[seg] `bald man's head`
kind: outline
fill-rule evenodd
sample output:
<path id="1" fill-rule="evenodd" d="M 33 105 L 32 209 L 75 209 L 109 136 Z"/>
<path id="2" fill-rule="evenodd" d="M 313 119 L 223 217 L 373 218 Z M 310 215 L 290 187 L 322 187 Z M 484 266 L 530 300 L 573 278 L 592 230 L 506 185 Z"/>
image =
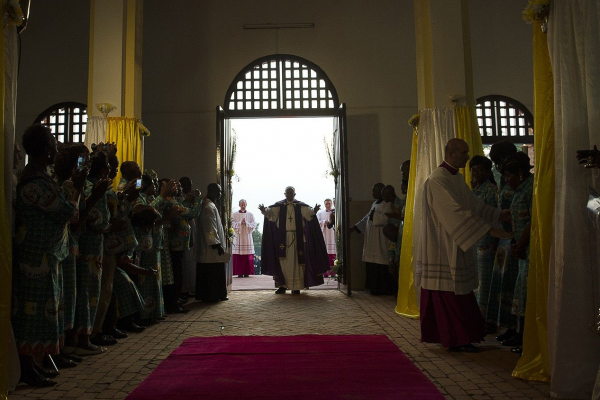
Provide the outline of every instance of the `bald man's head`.
<path id="1" fill-rule="evenodd" d="M 448 141 L 445 147 L 445 162 L 457 169 L 465 167 L 467 163 L 470 158 L 469 153 L 469 147 L 467 143 L 463 140 L 458 138 L 453 138 Z"/>

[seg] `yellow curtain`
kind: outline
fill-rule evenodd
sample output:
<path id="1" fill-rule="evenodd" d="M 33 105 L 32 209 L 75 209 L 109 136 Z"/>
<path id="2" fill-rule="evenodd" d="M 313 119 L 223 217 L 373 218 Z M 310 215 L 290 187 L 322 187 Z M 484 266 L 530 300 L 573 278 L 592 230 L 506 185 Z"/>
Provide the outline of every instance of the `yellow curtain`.
<path id="1" fill-rule="evenodd" d="M 523 343 L 523 353 L 511 376 L 529 380 L 550 381 L 547 326 L 547 299 L 548 295 L 550 252 L 552 243 L 555 177 L 554 138 L 554 107 L 553 78 L 548 49 L 547 38 L 538 26 L 534 24 L 533 31 L 534 80 L 534 126 L 535 130 L 534 141 L 535 160 L 534 189 L 531 224 L 530 255 L 530 262 L 527 293 L 527 302 Z"/>
<path id="2" fill-rule="evenodd" d="M 12 185 L 12 182 L 5 182 L 5 173 L 0 173 L 0 214 L 0 277 L 0 329 L 0 399 L 8 399 L 8 347 L 9 339 L 11 291 L 12 287 L 12 246 L 11 223 L 9 219 L 8 208 L 12 206 L 7 200 L 8 193 L 4 192 Z M 4 62 L 4 40 L 0 40 L 0 144 L 0 165 L 6 165 L 5 161 L 13 150 L 12 148 L 5 148 L 4 110 L 5 83 Z M 4 26 L 0 22 L 0 38 L 4 38 Z"/>
<path id="3" fill-rule="evenodd" d="M 469 154 L 472 158 L 475 155 L 484 155 L 483 150 L 481 136 L 476 116 L 475 109 L 473 106 L 463 106 L 455 108 L 456 133 L 456 137 L 465 141 L 469 146 Z M 459 169 L 464 176 L 466 182 L 470 188 L 471 177 L 470 168 Z"/>
<path id="4" fill-rule="evenodd" d="M 135 161 L 143 171 L 143 144 L 139 130 L 139 120 L 135 118 L 119 117 L 107 117 L 107 132 L 106 139 L 107 143 L 116 143 L 117 149 L 117 155 L 121 163 L 125 161 Z M 114 181 L 113 186 L 115 191 L 121 178 L 121 172 L 120 169 Z"/>
<path id="5" fill-rule="evenodd" d="M 400 264 L 399 275 L 399 286 L 397 298 L 397 305 L 395 309 L 396 314 L 415 319 L 419 318 L 419 306 L 416 301 L 413 271 L 413 215 L 415 192 L 415 186 L 417 162 L 418 138 L 417 131 L 413 132 L 411 155 L 411 159 L 407 197 L 405 212 L 403 236 L 402 240 Z"/>

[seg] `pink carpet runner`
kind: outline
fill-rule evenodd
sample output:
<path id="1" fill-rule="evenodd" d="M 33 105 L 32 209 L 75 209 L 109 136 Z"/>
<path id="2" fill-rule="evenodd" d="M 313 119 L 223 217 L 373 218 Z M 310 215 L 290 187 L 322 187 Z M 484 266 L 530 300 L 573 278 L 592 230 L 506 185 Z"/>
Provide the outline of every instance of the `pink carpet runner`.
<path id="1" fill-rule="evenodd" d="M 139 399 L 187 399 L 309 399 L 313 400 L 354 399 L 444 399 L 432 382 L 384 335 L 352 335 L 344 336 L 302 335 L 298 336 L 241 336 L 199 337 L 187 339 L 162 362 L 126 399 L 132 400 Z"/>

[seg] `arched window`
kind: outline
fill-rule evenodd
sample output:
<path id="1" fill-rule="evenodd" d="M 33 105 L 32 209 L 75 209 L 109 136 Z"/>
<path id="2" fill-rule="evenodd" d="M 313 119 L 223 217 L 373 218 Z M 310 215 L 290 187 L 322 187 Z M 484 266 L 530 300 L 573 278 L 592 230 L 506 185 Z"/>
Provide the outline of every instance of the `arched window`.
<path id="1" fill-rule="evenodd" d="M 75 102 L 65 102 L 51 106 L 43 112 L 35 119 L 34 123 L 40 123 L 49 127 L 56 138 L 58 142 L 66 143 L 77 142 L 84 143 L 87 120 L 87 105 Z"/>
<path id="2" fill-rule="evenodd" d="M 528 144 L 533 143 L 533 117 L 530 111 L 521 103 L 509 97 L 498 95 L 489 95 L 478 98 L 476 108 L 478 121 L 483 144 L 491 144 L 503 140 L 508 140 L 515 143 L 524 144 Z"/>
<path id="3" fill-rule="evenodd" d="M 334 115 L 339 106 L 337 93 L 331 81 L 322 69 L 315 64 L 305 59 L 293 55 L 277 54 L 260 58 L 249 64 L 239 72 L 227 91 L 224 103 L 224 109 L 229 117 L 303 116 Z"/>

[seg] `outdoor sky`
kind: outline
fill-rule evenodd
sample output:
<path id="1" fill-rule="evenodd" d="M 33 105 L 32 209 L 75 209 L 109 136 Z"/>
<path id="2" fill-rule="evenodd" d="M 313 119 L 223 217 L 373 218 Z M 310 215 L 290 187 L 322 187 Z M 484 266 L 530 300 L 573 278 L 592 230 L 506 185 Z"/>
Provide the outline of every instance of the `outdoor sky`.
<path id="1" fill-rule="evenodd" d="M 258 119 L 232 119 L 231 125 L 237 136 L 237 152 L 233 170 L 239 177 L 239 183 L 234 179 L 232 183 L 233 194 L 232 201 L 233 211 L 239 210 L 238 203 L 242 197 L 248 201 L 248 211 L 254 214 L 256 221 L 260 223 L 259 230 L 262 232 L 264 218 L 257 207 L 261 203 L 268 206 L 284 198 L 285 187 L 294 186 L 297 194 L 296 199 L 314 207 L 318 202 L 324 210 L 323 199 L 334 197 L 334 178 L 325 174 L 329 169 L 324 141 L 324 137 L 331 144 L 333 132 L 333 118 L 280 118 Z"/>

